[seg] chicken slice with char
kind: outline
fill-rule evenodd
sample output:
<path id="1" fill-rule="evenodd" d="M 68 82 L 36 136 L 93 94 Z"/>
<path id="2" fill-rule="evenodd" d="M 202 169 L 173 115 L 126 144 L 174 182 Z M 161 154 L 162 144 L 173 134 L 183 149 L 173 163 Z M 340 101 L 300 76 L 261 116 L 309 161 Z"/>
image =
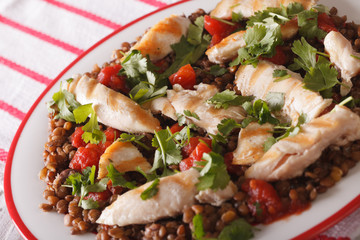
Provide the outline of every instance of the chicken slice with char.
<path id="1" fill-rule="evenodd" d="M 347 108 L 342 106 L 336 106 L 334 110 L 320 117 L 314 119 L 308 123 L 302 126 L 300 133 L 296 135 L 285 138 L 274 144 L 264 155 L 261 159 L 254 164 L 244 173 L 247 178 L 262 179 L 268 181 L 282 180 L 292 178 L 301 175 L 306 167 L 307 167 L 318 159 L 324 149 L 333 144 L 341 146 L 353 141 L 360 139 L 360 117 Z"/>
<path id="2" fill-rule="evenodd" d="M 255 163 L 258 160 L 264 155 L 264 144 L 266 140 L 270 137 L 272 137 L 273 125 L 268 123 L 261 125 L 256 122 L 252 122 L 245 128 L 241 129 L 239 134 L 238 141 L 238 145 L 233 154 L 233 159 L 232 164 L 239 165 L 246 165 Z"/>
<path id="3" fill-rule="evenodd" d="M 330 55 L 330 61 L 334 64 L 339 68 L 341 72 L 341 76 L 343 80 L 343 84 L 346 86 L 341 86 L 341 95 L 344 96 L 348 94 L 351 89 L 352 85 L 351 78 L 357 75 L 360 71 L 360 60 L 354 57 L 360 57 L 360 54 L 354 51 L 351 44 L 349 40 L 344 37 L 341 33 L 333 31 L 329 32 L 324 40 L 325 51 Z"/>
<path id="4" fill-rule="evenodd" d="M 218 3 L 214 10 L 211 12 L 211 16 L 229 20 L 232 18 L 232 12 L 241 13 L 243 17 L 248 18 L 254 15 L 255 12 L 263 10 L 269 7 L 279 7 L 282 5 L 287 6 L 291 3 L 296 2 L 301 3 L 305 9 L 309 9 L 319 1 L 317 0 L 223 0 Z"/>
<path id="5" fill-rule="evenodd" d="M 76 100 L 83 105 L 92 103 L 92 105 L 98 117 L 98 121 L 106 125 L 122 131 L 133 133 L 143 133 L 145 132 L 152 133 L 156 130 L 161 130 L 160 122 L 155 118 L 152 115 L 149 111 L 144 109 L 138 104 L 124 95 L 109 88 L 95 80 L 85 75 L 81 77 L 77 75 L 72 82 L 66 86 L 67 90 L 75 95 Z"/>
<path id="6" fill-rule="evenodd" d="M 151 168 L 151 166 L 136 147 L 132 143 L 128 142 L 120 142 L 116 141 L 110 145 L 100 157 L 99 166 L 98 179 L 106 177 L 108 172 L 106 167 L 111 163 L 112 163 L 115 169 L 122 173 L 130 171 L 136 171 L 137 167 L 140 167 L 144 172 L 148 172 Z"/>
<path id="7" fill-rule="evenodd" d="M 183 89 L 180 85 L 174 85 L 173 90 L 167 90 L 167 96 L 170 102 L 178 114 L 184 114 L 184 110 L 188 110 L 193 113 L 197 114 L 201 120 L 198 120 L 192 117 L 187 118 L 196 125 L 204 129 L 209 133 L 214 134 L 218 133 L 217 125 L 224 119 L 231 118 L 238 122 L 242 120 L 246 114 L 244 110 L 241 106 L 232 106 L 226 109 L 220 108 L 218 109 L 210 104 L 206 103 L 206 101 L 219 92 L 215 86 L 202 83 L 196 86 L 196 90 L 187 90 Z"/>
<path id="8" fill-rule="evenodd" d="M 237 57 L 239 49 L 245 47 L 246 43 L 244 37 L 245 31 L 241 31 L 234 33 L 225 38 L 219 43 L 213 46 L 206 51 L 206 54 L 211 62 L 219 64 L 227 62 L 231 60 L 236 57 Z M 297 21 L 292 20 L 281 26 L 282 39 L 286 40 L 290 39 L 296 35 L 298 31 Z"/>
<path id="9" fill-rule="evenodd" d="M 142 200 L 140 196 L 142 192 L 150 186 L 152 182 L 147 183 L 137 188 L 118 196 L 117 200 L 103 210 L 101 215 L 97 221 L 100 224 L 124 226 L 132 224 L 144 224 L 158 220 L 165 217 L 174 217 L 181 213 L 186 208 L 191 206 L 194 202 L 195 196 L 198 192 L 195 185 L 198 181 L 199 173 L 196 169 L 192 169 L 170 176 L 161 178 L 158 186 L 159 190 L 155 196 L 146 200 Z"/>
<path id="10" fill-rule="evenodd" d="M 153 114 L 158 114 L 160 113 L 176 121 L 177 119 L 176 112 L 174 108 L 171 104 L 167 97 L 161 97 L 156 99 L 155 99 L 143 104 L 143 106 L 145 109 L 149 109 Z"/>
<path id="11" fill-rule="evenodd" d="M 182 36 L 187 34 L 190 23 L 191 23 L 189 19 L 185 17 L 175 15 L 171 15 L 170 17 L 164 19 L 159 22 L 146 32 L 144 36 L 129 50 L 135 49 L 140 51 L 143 56 L 149 55 L 151 61 L 156 61 L 162 59 L 170 53 L 172 52 L 171 45 L 179 42 Z"/>
<path id="12" fill-rule="evenodd" d="M 265 61 L 259 61 L 259 65 L 255 68 L 251 65 L 246 65 L 240 66 L 236 74 L 235 83 L 241 94 L 247 96 L 252 95 L 259 99 L 266 100 L 266 97 L 269 92 L 281 92 L 285 94 L 284 96 L 285 100 L 284 105 L 281 111 L 281 115 L 287 122 L 291 120 L 293 125 L 296 125 L 301 114 L 306 114 L 308 121 L 318 116 L 331 104 L 332 100 L 330 99 L 323 99 L 321 95 L 317 92 L 314 92 L 303 88 L 303 83 L 300 75 L 289 70 L 287 70 L 291 77 L 278 82 L 274 81 L 273 72 L 277 69 L 284 70 L 287 68 Z"/>
<path id="13" fill-rule="evenodd" d="M 208 203 L 214 206 L 221 206 L 221 204 L 230 199 L 234 196 L 237 191 L 237 187 L 234 183 L 230 181 L 226 188 L 217 190 L 215 191 L 211 189 L 208 189 L 200 191 L 195 197 L 200 203 Z"/>

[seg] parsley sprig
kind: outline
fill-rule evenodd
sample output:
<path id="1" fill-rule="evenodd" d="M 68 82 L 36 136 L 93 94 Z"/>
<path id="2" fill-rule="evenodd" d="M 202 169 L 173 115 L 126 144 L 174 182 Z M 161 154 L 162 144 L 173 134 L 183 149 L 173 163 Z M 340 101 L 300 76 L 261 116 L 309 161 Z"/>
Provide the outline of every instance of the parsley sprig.
<path id="1" fill-rule="evenodd" d="M 143 137 L 144 139 L 144 135 L 138 135 L 132 134 L 122 133 L 118 139 L 117 140 L 117 141 L 124 142 L 133 142 L 137 144 L 147 150 L 150 150 L 150 147 L 149 147 L 140 141 Z"/>
<path id="2" fill-rule="evenodd" d="M 304 78 L 304 88 L 317 92 L 320 92 L 326 98 L 331 92 L 332 87 L 340 83 L 337 78 L 338 74 L 337 70 L 332 66 L 329 60 L 322 56 L 318 56 L 318 58 L 316 61 L 317 49 L 313 47 L 302 36 L 301 40 L 295 40 L 293 44 L 292 51 L 299 57 L 294 59 L 294 63 L 288 67 L 293 70 L 297 70 L 301 68 L 305 70 L 306 74 Z"/>
<path id="3" fill-rule="evenodd" d="M 76 123 L 81 124 L 79 123 L 84 123 L 87 119 L 90 114 L 90 117 L 88 121 L 82 128 L 84 132 L 82 135 L 82 139 L 87 143 L 89 142 L 95 144 L 106 141 L 106 137 L 104 133 L 100 129 L 95 111 L 92 106 L 92 104 L 88 104 L 77 107 L 73 112 L 75 119 Z"/>
<path id="4" fill-rule="evenodd" d="M 95 182 L 96 165 L 91 167 L 88 167 L 83 170 L 82 173 L 76 173 L 72 174 L 67 178 L 64 186 L 72 188 L 72 195 L 80 196 L 80 199 L 78 205 L 85 209 L 89 209 L 98 208 L 99 204 L 91 198 L 86 200 L 83 199 L 91 192 L 102 192 L 106 190 L 107 186 L 108 179 L 106 177 L 98 182 Z"/>
<path id="5" fill-rule="evenodd" d="M 254 99 L 252 96 L 242 96 L 238 95 L 233 91 L 227 90 L 222 91 L 224 92 L 216 93 L 214 96 L 207 100 L 207 103 L 211 104 L 216 108 L 222 108 L 226 109 L 230 106 L 238 106 L 243 104 L 244 102 L 251 101 Z"/>
<path id="6" fill-rule="evenodd" d="M 59 112 L 55 115 L 54 119 L 59 119 L 59 118 L 63 119 L 67 121 L 75 122 L 75 119 L 73 114 L 73 110 L 80 106 L 81 104 L 76 101 L 74 95 L 66 90 L 62 88 L 62 84 L 60 84 L 60 89 L 58 92 L 54 93 L 52 97 L 52 101 L 51 101 L 47 103 L 48 111 L 53 114 L 57 113 L 56 112 L 53 108 L 55 104 L 58 108 Z"/>

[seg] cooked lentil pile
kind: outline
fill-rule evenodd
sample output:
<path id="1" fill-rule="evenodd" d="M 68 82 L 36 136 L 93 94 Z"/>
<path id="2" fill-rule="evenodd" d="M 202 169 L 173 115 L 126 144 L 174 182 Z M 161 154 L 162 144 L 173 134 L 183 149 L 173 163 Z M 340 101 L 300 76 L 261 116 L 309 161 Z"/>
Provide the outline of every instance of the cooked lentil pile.
<path id="1" fill-rule="evenodd" d="M 187 127 L 192 136 L 186 136 L 182 146 L 180 162 L 176 162 L 155 168 L 147 175 L 140 171 L 128 171 L 122 174 L 113 169 L 113 175 L 121 175 L 121 179 L 126 183 L 116 185 L 113 178 L 107 174 L 106 183 L 91 177 L 91 174 L 97 174 L 99 170 L 99 158 L 114 141 L 131 142 L 147 160 L 151 166 L 156 166 L 158 146 L 154 145 L 154 133 L 138 133 L 134 135 L 97 122 L 93 109 L 86 109 L 85 120 L 78 120 L 76 110 L 80 105 L 66 93 L 62 92 L 64 97 L 54 97 L 50 107 L 49 120 L 50 132 L 43 155 L 45 167 L 39 172 L 40 179 L 46 182 L 47 186 L 43 194 L 46 203 L 39 204 L 43 211 L 56 211 L 64 216 L 64 224 L 70 227 L 71 234 L 96 233 L 96 239 L 176 239 L 217 238 L 226 235 L 227 228 L 241 224 L 245 226 L 247 234 L 243 239 L 248 239 L 253 236 L 251 225 L 262 223 L 269 223 L 286 216 L 306 210 L 318 195 L 325 192 L 348 174 L 360 159 L 360 141 L 353 141 L 341 146 L 329 145 L 316 161 L 305 168 L 301 176 L 271 181 L 249 179 L 245 175 L 251 164 L 233 164 L 233 152 L 237 149 L 239 132 L 246 127 L 241 121 L 233 122 L 232 128 L 225 133 L 220 130 L 220 136 L 227 139 L 222 141 L 217 134 L 212 134 L 188 122 L 180 122 L 185 117 L 198 118 L 195 113 L 189 111 L 178 117 L 178 122 L 161 112 L 153 113 L 163 130 L 169 127 L 169 131 L 174 134 Z M 123 226 L 100 224 L 96 222 L 104 209 L 125 193 L 146 183 L 150 175 L 159 177 L 167 171 L 182 172 L 194 166 L 201 169 L 206 165 L 197 165 L 204 155 L 216 151 L 225 164 L 229 178 L 225 185 L 231 180 L 237 188 L 232 196 L 218 206 L 195 199 L 192 205 L 186 207 L 175 217 L 162 218 L 154 222 L 145 224 L 131 224 Z M 208 46 L 202 51 L 202 55 L 196 59 L 178 67 L 164 79 L 170 79 L 170 83 L 165 84 L 170 90 L 176 82 L 188 90 L 201 83 L 216 86 L 218 92 L 229 91 L 239 97 L 242 92 L 234 81 L 240 65 L 248 61 L 255 66 L 259 60 L 266 60 L 290 68 L 298 56 L 293 50 L 295 41 L 299 41 L 303 36 L 300 31 L 273 48 L 271 53 L 255 56 L 248 50 L 248 59 L 244 58 L 237 64 L 232 64 L 233 60 L 218 64 L 212 63 L 204 52 Z M 113 55 L 113 59 L 100 67 L 95 65 L 93 71 L 83 74 L 98 81 L 108 87 L 127 96 L 134 94 L 134 83 L 129 83 L 127 73 L 123 73 L 124 53 L 130 52 L 136 43 L 125 42 Z M 195 28 L 201 29 L 199 41 L 205 41 L 208 34 L 207 45 L 213 46 L 232 33 L 242 29 L 246 29 L 247 19 L 233 17 L 232 21 L 220 21 L 216 18 L 210 18 L 208 13 L 200 9 L 187 17 Z M 336 8 L 331 8 L 327 14 L 318 7 L 316 13 L 318 30 L 323 32 L 338 31 L 349 40 L 355 52 L 360 50 L 360 28 L 352 22 L 347 22 L 346 16 L 338 17 Z M 333 107 L 348 97 L 353 96 L 346 104 L 355 114 L 360 115 L 360 109 L 357 105 L 360 98 L 360 86 L 359 75 L 352 78 L 353 85 L 346 97 L 340 95 L 340 84 L 335 84 L 320 93 L 332 97 L 333 102 L 322 114 L 330 113 Z M 154 72 L 161 75 L 178 61 L 176 49 L 162 59 L 153 62 Z M 318 36 L 311 37 L 305 36 L 306 41 L 320 53 L 318 56 L 328 57 L 324 52 L 324 41 Z M 287 125 L 279 132 L 275 132 L 272 139 L 280 138 L 291 126 Z M 97 183 L 100 190 L 83 192 L 80 188 L 88 189 Z M 87 138 L 83 135 L 90 132 L 83 127 L 93 124 L 93 130 Z M 297 72 L 306 79 L 306 70 L 298 67 Z M 251 21 L 263 20 L 265 14 L 258 14 Z M 62 114 L 64 102 L 70 115 Z M 194 157 L 194 150 L 202 151 L 199 158 Z M 173 134 L 165 142 L 176 142 Z M 327 67 L 338 71 L 338 80 L 341 75 L 336 67 Z M 144 199 L 156 196 L 156 192 L 152 195 L 147 195 Z M 256 195 L 256 191 L 262 191 L 263 195 Z M 139 97 L 140 104 L 147 104 Z M 254 115 L 252 121 L 259 121 Z M 303 125 L 296 125 L 300 130 Z"/>

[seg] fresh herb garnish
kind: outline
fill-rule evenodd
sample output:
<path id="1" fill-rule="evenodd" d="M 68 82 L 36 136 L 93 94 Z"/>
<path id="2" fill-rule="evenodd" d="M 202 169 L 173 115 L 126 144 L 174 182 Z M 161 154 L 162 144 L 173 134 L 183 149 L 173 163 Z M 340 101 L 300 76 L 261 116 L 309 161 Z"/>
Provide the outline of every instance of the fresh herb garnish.
<path id="1" fill-rule="evenodd" d="M 119 186 L 130 189 L 135 189 L 136 187 L 136 182 L 130 182 L 125 179 L 123 175 L 125 174 L 121 173 L 120 173 L 111 163 L 106 167 L 108 172 L 107 176 L 111 181 L 112 182 L 112 186 Z"/>
<path id="2" fill-rule="evenodd" d="M 201 214 L 197 214 L 193 217 L 192 222 L 194 227 L 193 236 L 196 240 L 202 240 L 202 239 L 205 235 L 205 233 L 203 225 L 203 218 Z"/>
<path id="3" fill-rule="evenodd" d="M 256 121 L 260 124 L 269 123 L 274 125 L 278 125 L 280 121 L 272 116 L 268 105 L 265 101 L 258 99 L 252 104 L 250 102 L 246 102 L 242 105 L 248 115 L 242 122 L 241 124 L 244 129 L 249 123 Z"/>
<path id="4" fill-rule="evenodd" d="M 289 74 L 288 74 L 287 70 L 275 69 L 273 73 L 273 77 L 277 79 L 274 80 L 274 82 L 278 82 L 289 78 L 292 76 Z"/>
<path id="5" fill-rule="evenodd" d="M 255 211 L 257 216 L 262 216 L 263 210 L 261 207 L 261 203 L 257 201 L 252 204 L 255 206 Z"/>
<path id="6" fill-rule="evenodd" d="M 254 100 L 252 96 L 245 96 L 235 95 L 237 94 L 233 91 L 227 90 L 224 91 L 219 93 L 217 93 L 211 98 L 207 100 L 207 103 L 214 105 L 215 108 L 222 108 L 226 109 L 230 106 L 238 106 L 243 104 L 245 102 Z"/>
<path id="7" fill-rule="evenodd" d="M 80 103 L 77 102 L 73 94 L 64 89 L 62 89 L 62 84 L 60 84 L 60 89 L 58 92 L 54 93 L 52 97 L 52 101 L 51 101 L 47 104 L 49 112 L 55 114 L 55 110 L 52 107 L 56 104 L 60 112 L 55 115 L 54 119 L 59 119 L 59 118 L 63 119 L 67 121 L 75 122 L 75 119 L 73 114 L 73 110 L 80 106 Z"/>
<path id="8" fill-rule="evenodd" d="M 230 177 L 227 171 L 226 163 L 224 163 L 224 159 L 221 155 L 214 152 L 204 153 L 202 159 L 203 161 L 197 161 L 196 164 L 198 166 L 202 166 L 200 173 L 199 181 L 196 185 L 198 190 L 204 190 L 210 188 L 215 190 L 220 189 L 224 189 L 228 184 L 230 180 Z"/>
<path id="9" fill-rule="evenodd" d="M 236 23 L 240 22 L 243 18 L 243 16 L 240 12 L 238 13 L 237 13 L 233 11 L 232 14 L 232 22 L 236 22 Z"/>
<path id="10" fill-rule="evenodd" d="M 210 71 L 209 73 L 214 76 L 216 77 L 224 75 L 224 74 L 229 71 L 225 68 L 220 67 L 220 65 L 214 65 L 210 67 Z"/>
<path id="11" fill-rule="evenodd" d="M 193 30 L 189 33 L 187 37 L 182 37 L 179 43 L 174 44 L 170 47 L 175 51 L 175 59 L 171 66 L 163 73 L 159 77 L 160 79 L 165 80 L 171 75 L 179 70 L 183 66 L 194 63 L 203 55 L 211 41 L 211 36 L 207 34 L 203 34 L 203 28 L 200 34 L 201 25 L 203 26 L 204 17 L 199 17 L 195 22 L 196 25 L 192 26 Z M 199 35 L 202 35 L 201 41 L 199 41 Z"/>
<path id="12" fill-rule="evenodd" d="M 325 37 L 327 33 L 324 31 L 318 28 L 318 16 L 319 12 L 313 9 L 309 9 L 311 10 L 305 10 L 299 13 L 298 16 L 298 21 L 299 31 L 300 35 L 309 39 L 317 38 L 321 40 Z"/>
<path id="13" fill-rule="evenodd" d="M 360 60 L 360 57 L 352 54 L 350 56 L 356 59 Z"/>
<path id="14" fill-rule="evenodd" d="M 132 134 L 122 133 L 118 139 L 117 140 L 117 141 L 124 142 L 133 142 L 137 144 L 147 150 L 150 150 L 150 148 L 146 145 L 140 141 L 144 136 L 145 135 L 136 135 Z"/>
<path id="15" fill-rule="evenodd" d="M 140 196 L 142 200 L 146 200 L 151 198 L 155 196 L 158 192 L 159 190 L 158 186 L 160 182 L 160 180 L 161 179 L 157 178 L 150 184 L 150 186 L 143 191 Z"/>
<path id="16" fill-rule="evenodd" d="M 89 115 L 90 115 L 90 117 L 88 121 L 82 128 L 84 132 L 82 135 L 82 139 L 87 143 L 89 142 L 93 144 L 96 144 L 100 142 L 105 142 L 106 138 L 105 133 L 101 131 L 97 120 L 97 116 L 92 106 L 92 104 L 88 104 L 80 106 L 73 111 L 76 122 L 78 124 L 82 123 L 86 121 Z"/>
<path id="17" fill-rule="evenodd" d="M 224 19 L 213 16 L 211 16 L 211 18 L 223 23 L 227 24 L 231 26 L 235 26 L 235 23 L 234 23 L 230 21 L 228 21 Z"/>
<path id="18" fill-rule="evenodd" d="M 168 165 L 177 164 L 181 163 L 182 157 L 181 152 L 179 148 L 176 144 L 175 141 L 170 140 L 168 140 L 172 138 L 172 134 L 166 129 L 155 132 L 155 135 L 152 141 L 152 146 L 156 148 L 154 159 L 153 168 L 152 166 L 151 172 L 155 171 L 157 169 L 162 168 L 163 170 L 162 176 L 167 176 L 172 174 L 173 172 L 167 168 Z"/>
<path id="19" fill-rule="evenodd" d="M 284 105 L 285 101 L 285 94 L 280 92 L 269 92 L 266 96 L 266 98 L 265 98 L 271 112 L 272 111 L 280 111 Z"/>
<path id="20" fill-rule="evenodd" d="M 232 222 L 227 226 L 225 226 L 218 237 L 218 240 L 236 240 L 234 239 L 248 240 L 254 237 L 253 228 L 250 224 L 245 221 L 245 220 L 241 218 Z"/>
<path id="21" fill-rule="evenodd" d="M 84 196 L 85 197 L 91 192 L 102 192 L 106 190 L 107 186 L 108 179 L 106 178 L 101 179 L 99 182 L 95 182 L 95 178 L 96 166 L 91 166 L 93 167 L 88 167 L 83 170 L 82 174 L 77 172 L 77 173 L 72 174 L 67 178 L 64 186 L 72 188 L 72 195 L 80 196 L 80 199 L 78 205 L 85 209 L 93 208 L 97 208 L 98 204 L 94 203 L 93 199 L 84 200 Z"/>
<path id="22" fill-rule="evenodd" d="M 307 72 L 304 78 L 304 88 L 308 89 L 313 91 L 320 92 L 333 89 L 331 88 L 340 83 L 337 78 L 338 74 L 337 70 L 332 66 L 331 62 L 322 56 L 318 56 L 318 60 L 316 60 L 316 56 L 317 50 L 313 47 L 302 36 L 301 41 L 299 40 L 294 41 L 292 51 L 299 57 L 294 59 L 294 64 L 288 66 L 293 69 L 297 70 L 301 68 Z"/>
<path id="23" fill-rule="evenodd" d="M 194 118 L 198 120 L 200 120 L 199 116 L 194 112 L 192 112 L 189 110 L 184 110 L 184 112 L 183 112 L 185 116 Z"/>
<path id="24" fill-rule="evenodd" d="M 195 26 L 194 24 L 190 24 L 188 32 L 187 41 L 193 45 L 196 45 L 194 46 L 201 44 L 202 39 L 202 35 L 204 27 L 204 18 L 202 15 L 195 20 Z"/>

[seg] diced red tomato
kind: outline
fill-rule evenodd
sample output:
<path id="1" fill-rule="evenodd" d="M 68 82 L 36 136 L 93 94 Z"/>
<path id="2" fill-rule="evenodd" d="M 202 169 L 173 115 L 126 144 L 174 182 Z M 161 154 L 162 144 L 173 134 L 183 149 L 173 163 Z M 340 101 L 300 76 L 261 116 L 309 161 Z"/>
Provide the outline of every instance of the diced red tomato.
<path id="1" fill-rule="evenodd" d="M 318 16 L 318 27 L 324 31 L 329 32 L 333 31 L 337 31 L 338 33 L 338 30 L 335 25 L 331 17 L 325 13 L 320 13 Z"/>
<path id="2" fill-rule="evenodd" d="M 82 130 L 82 127 L 77 127 L 74 132 L 71 136 L 70 138 L 71 140 L 72 145 L 77 148 L 81 147 L 85 147 L 86 145 L 86 144 L 82 138 L 82 134 L 85 132 Z"/>
<path id="3" fill-rule="evenodd" d="M 211 146 L 211 139 L 203 137 L 191 137 L 188 144 L 185 145 L 182 149 L 182 154 L 183 158 L 186 158 L 190 156 L 191 154 L 195 149 L 200 142 L 200 139 L 210 146 Z"/>
<path id="4" fill-rule="evenodd" d="M 284 52 L 282 46 L 277 46 L 275 49 L 275 55 L 273 57 L 269 58 L 264 57 L 260 57 L 260 59 L 267 60 L 275 64 L 280 65 L 284 65 L 288 62 L 288 58 Z"/>
<path id="5" fill-rule="evenodd" d="M 171 85 L 179 84 L 180 85 L 185 89 L 193 89 L 193 88 L 196 83 L 196 74 L 194 70 L 189 63 L 179 69 L 176 73 L 172 74 L 169 78 Z"/>
<path id="6" fill-rule="evenodd" d="M 174 124 L 174 125 L 170 127 L 170 130 L 172 134 L 177 133 L 175 132 L 180 132 L 184 127 L 185 126 L 181 126 L 177 123 Z"/>
<path id="7" fill-rule="evenodd" d="M 83 198 L 86 200 L 87 200 L 91 198 L 92 199 L 95 201 L 106 201 L 110 198 L 112 194 L 110 190 L 106 189 L 108 190 L 106 190 L 102 192 L 92 192 L 88 193 L 88 195 Z"/>
<path id="8" fill-rule="evenodd" d="M 204 153 L 208 153 L 211 152 L 211 148 L 206 144 L 202 142 L 200 142 L 196 147 L 189 157 L 185 159 L 180 162 L 179 167 L 180 171 L 184 171 L 189 169 L 197 163 L 194 162 L 198 161 L 201 161 L 202 158 Z"/>
<path id="9" fill-rule="evenodd" d="M 237 25 L 230 25 L 226 23 L 222 22 L 210 17 L 209 15 L 205 15 L 204 18 L 204 28 L 209 32 L 212 37 L 212 41 L 211 42 L 210 47 L 220 42 L 221 40 L 229 35 L 237 29 Z"/>
<path id="10" fill-rule="evenodd" d="M 283 207 L 281 200 L 273 186 L 265 181 L 256 179 L 247 179 L 242 185 L 242 190 L 248 193 L 250 197 L 248 201 L 248 206 L 253 215 L 258 219 L 262 219 L 265 223 L 273 220 L 273 216 L 277 216 L 282 213 Z"/>
<path id="11" fill-rule="evenodd" d="M 99 161 L 100 157 L 103 152 L 102 148 L 95 144 L 87 144 L 86 147 L 79 147 L 69 165 L 70 168 L 79 171 L 85 169 L 86 167 L 90 167 L 94 165 L 98 166 Z"/>
<path id="12" fill-rule="evenodd" d="M 106 136 L 106 141 L 115 142 L 113 141 L 120 137 L 121 132 L 118 130 L 111 127 L 108 127 L 104 132 L 104 133 Z"/>
<path id="13" fill-rule="evenodd" d="M 123 93 L 128 93 L 129 91 L 128 87 L 126 85 L 126 77 L 124 76 L 119 76 L 117 75 L 120 70 L 123 67 L 120 65 L 115 65 L 111 66 L 108 66 L 102 69 L 98 75 L 97 80 L 101 83 L 108 87 L 112 88 L 113 90 L 122 92 Z"/>

